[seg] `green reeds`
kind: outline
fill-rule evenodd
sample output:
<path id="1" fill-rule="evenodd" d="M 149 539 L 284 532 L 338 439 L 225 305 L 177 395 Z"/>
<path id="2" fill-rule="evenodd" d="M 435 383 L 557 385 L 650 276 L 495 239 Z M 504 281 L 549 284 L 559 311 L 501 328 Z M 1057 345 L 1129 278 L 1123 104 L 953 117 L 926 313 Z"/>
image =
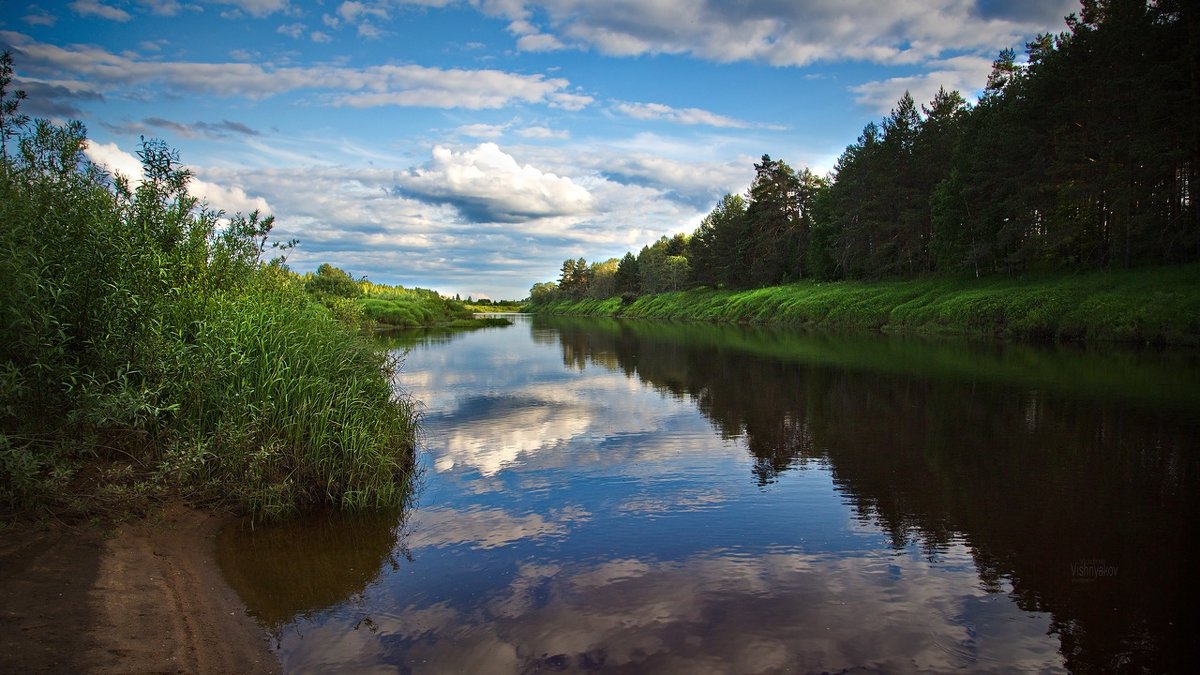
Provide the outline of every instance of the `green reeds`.
<path id="1" fill-rule="evenodd" d="M 285 286 L 254 289 L 244 296 L 221 298 L 214 302 L 181 372 L 179 399 L 186 401 L 175 422 L 180 432 L 176 455 L 199 447 L 204 456 L 185 465 L 195 467 L 194 475 L 180 477 L 206 496 L 232 495 L 255 511 L 269 515 L 285 512 L 303 504 L 330 503 L 351 508 L 398 505 L 405 500 L 418 421 L 413 401 L 396 393 L 388 376 L 398 365 L 355 328 L 335 319 L 325 307 L 307 300 L 300 291 Z"/>
<path id="2" fill-rule="evenodd" d="M 390 376 L 397 364 L 358 330 L 363 315 L 354 300 L 339 297 L 324 303 L 305 292 L 303 281 L 277 261 L 262 261 L 273 219 L 256 214 L 227 216 L 200 206 L 186 191 L 190 175 L 167 146 L 150 140 L 141 149 L 145 173 L 138 185 L 108 176 L 84 157 L 85 131 L 77 122 L 62 127 L 12 116 L 16 103 L 7 95 L 12 66 L 7 54 L 0 58 L 0 129 L 10 151 L 0 157 L 0 384 L 0 510 L 44 508 L 56 513 L 136 509 L 169 494 L 234 504 L 263 515 L 281 514 L 307 504 L 328 503 L 351 508 L 399 505 L 407 498 L 417 426 L 415 403 L 396 393 Z"/>

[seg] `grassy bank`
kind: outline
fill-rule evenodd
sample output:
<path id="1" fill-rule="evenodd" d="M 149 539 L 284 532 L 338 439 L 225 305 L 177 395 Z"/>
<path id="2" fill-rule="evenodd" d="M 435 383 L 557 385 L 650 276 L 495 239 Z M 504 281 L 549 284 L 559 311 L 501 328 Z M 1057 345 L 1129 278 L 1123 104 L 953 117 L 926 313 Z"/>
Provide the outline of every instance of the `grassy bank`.
<path id="1" fill-rule="evenodd" d="M 647 296 L 626 304 L 620 298 L 561 300 L 528 307 L 528 312 L 794 325 L 828 328 L 863 328 L 893 331 L 984 335 L 1023 339 L 1075 341 L 1109 341 L 1200 345 L 1200 265 L 1083 273 L 984 279 L 936 279 L 903 281 L 803 283 L 743 291 L 701 289 Z"/>
<path id="2" fill-rule="evenodd" d="M 412 289 L 360 281 L 361 295 L 357 298 L 365 318 L 382 326 L 399 328 L 443 325 L 455 322 L 470 321 L 474 313 L 459 301 L 443 297 L 435 291 L 424 289 Z"/>
<path id="3" fill-rule="evenodd" d="M 0 371 L 0 511 L 94 514 L 127 511 L 158 499 L 181 496 L 193 502 L 220 502 L 269 516 L 319 502 L 353 508 L 403 503 L 407 498 L 417 424 L 415 407 L 391 387 L 392 359 L 359 329 L 345 303 L 324 303 L 305 290 L 305 280 L 287 270 L 280 259 L 264 261 L 273 219 L 255 214 L 230 216 L 204 208 L 188 192 L 189 175 L 166 145 L 148 141 L 141 149 L 145 175 L 114 180 L 84 158 L 84 127 L 20 119 L 6 107 L 2 130 L 7 144 L 0 165 Z M 7 59 L 0 99 L 9 105 Z"/>

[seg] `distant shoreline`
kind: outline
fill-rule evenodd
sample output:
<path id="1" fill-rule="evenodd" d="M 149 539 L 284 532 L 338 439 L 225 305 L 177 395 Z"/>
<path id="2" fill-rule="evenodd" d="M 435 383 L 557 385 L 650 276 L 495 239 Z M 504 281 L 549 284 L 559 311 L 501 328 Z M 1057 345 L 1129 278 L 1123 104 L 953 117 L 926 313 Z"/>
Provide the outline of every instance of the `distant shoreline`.
<path id="1" fill-rule="evenodd" d="M 1108 342 L 1200 346 L 1200 264 L 1067 274 L 1059 273 L 975 279 L 935 278 L 898 281 L 807 282 L 747 290 L 697 289 L 628 298 L 558 300 L 525 307 L 532 313 L 786 325 L 820 328 L 852 328 L 899 332 L 974 335 L 1030 341 L 1061 342 Z"/>

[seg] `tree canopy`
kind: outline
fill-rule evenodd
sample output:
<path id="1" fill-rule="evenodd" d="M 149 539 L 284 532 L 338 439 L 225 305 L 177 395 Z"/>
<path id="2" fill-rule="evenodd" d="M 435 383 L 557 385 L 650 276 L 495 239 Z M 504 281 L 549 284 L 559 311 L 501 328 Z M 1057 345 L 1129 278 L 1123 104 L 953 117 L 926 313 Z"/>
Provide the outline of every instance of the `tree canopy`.
<path id="1" fill-rule="evenodd" d="M 1200 260 L 1200 219 L 1195 192 L 1200 174 L 1200 9 L 1184 0 L 1082 0 L 1079 12 L 1066 17 L 1066 31 L 1030 40 L 1023 63 L 1012 49 L 1000 51 L 979 101 L 972 107 L 959 92 L 942 89 L 925 105 L 906 92 L 885 119 L 868 123 L 825 178 L 763 154 L 746 195 L 725 194 L 692 233 L 664 237 L 619 261 L 611 294 L 648 294 L 699 286 L 753 288 L 801 279 L 902 278 L 930 275 L 1016 274 L 1031 270 L 1126 267 Z M 556 295 L 579 298 L 589 294 L 591 269 L 582 258 L 565 262 Z"/>

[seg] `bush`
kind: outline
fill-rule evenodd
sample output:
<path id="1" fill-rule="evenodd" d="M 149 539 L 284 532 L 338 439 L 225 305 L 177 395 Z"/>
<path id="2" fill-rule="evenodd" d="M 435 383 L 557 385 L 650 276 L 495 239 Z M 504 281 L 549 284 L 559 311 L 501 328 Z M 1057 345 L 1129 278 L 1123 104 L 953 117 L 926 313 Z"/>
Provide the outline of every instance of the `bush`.
<path id="1" fill-rule="evenodd" d="M 60 126 L 15 115 L 17 96 L 8 96 L 12 60 L 5 54 L 0 81 L 0 140 L 5 141 L 0 175 L 0 405 L 0 502 L 19 508 L 94 509 L 152 495 L 174 494 L 233 502 L 262 514 L 282 513 L 307 503 L 326 502 L 354 507 L 397 504 L 405 499 L 417 423 L 412 404 L 395 395 L 389 375 L 395 364 L 356 330 L 363 312 L 352 299 L 326 294 L 327 306 L 313 300 L 280 260 L 263 262 L 273 219 L 254 213 L 227 218 L 198 204 L 186 191 L 190 175 L 162 142 L 144 142 L 140 152 L 144 173 L 139 183 L 110 177 L 83 157 L 86 132 L 79 122 Z"/>

